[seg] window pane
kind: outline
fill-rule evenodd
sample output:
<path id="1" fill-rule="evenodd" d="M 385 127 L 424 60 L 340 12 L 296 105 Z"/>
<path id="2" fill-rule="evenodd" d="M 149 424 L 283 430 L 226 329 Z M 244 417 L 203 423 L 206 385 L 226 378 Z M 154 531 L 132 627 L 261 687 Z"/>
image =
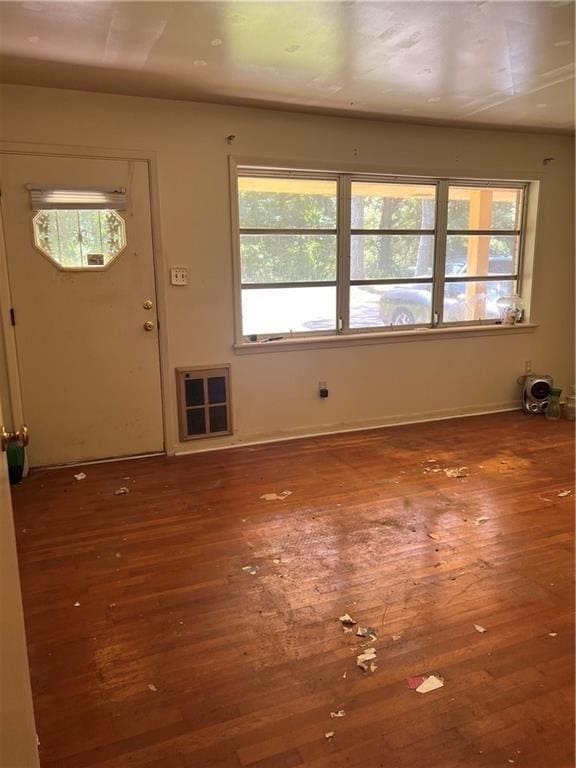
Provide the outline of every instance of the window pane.
<path id="1" fill-rule="evenodd" d="M 337 238 L 333 235 L 240 235 L 242 275 L 242 283 L 264 283 L 318 281 L 332 281 L 336 279 L 336 256 Z"/>
<path id="2" fill-rule="evenodd" d="M 306 288 L 246 289 L 242 291 L 243 335 L 266 335 L 296 332 L 310 332 L 336 329 L 336 287 L 310 287 Z"/>
<path id="3" fill-rule="evenodd" d="M 427 277 L 432 275 L 434 256 L 434 235 L 352 235 L 350 256 L 351 264 L 351 280 L 398 278 Z"/>
<path id="4" fill-rule="evenodd" d="M 505 274 L 516 274 L 519 240 L 518 236 L 508 236 L 448 235 L 447 240 L 446 263 L 446 275 L 456 275 L 479 276 Z"/>
<path id="5" fill-rule="evenodd" d="M 241 228 L 301 229 L 308 228 L 335 229 L 337 216 L 337 182 L 329 180 L 311 180 L 249 177 L 238 177 L 239 201 L 239 219 Z"/>
<path id="6" fill-rule="evenodd" d="M 432 310 L 432 286 L 428 284 L 397 284 L 393 285 L 374 285 L 352 286 L 350 292 L 350 328 L 365 328 L 382 326 L 399 325 L 427 324 L 431 323 Z"/>
<path id="7" fill-rule="evenodd" d="M 196 379 L 187 379 L 185 383 L 186 406 L 198 406 L 204 404 L 204 381 L 201 377 Z"/>
<path id="8" fill-rule="evenodd" d="M 220 432 L 228 430 L 227 417 L 227 408 L 224 404 L 220 406 L 213 406 L 209 408 L 209 414 L 210 432 Z"/>
<path id="9" fill-rule="evenodd" d="M 428 185 L 415 185 L 398 183 L 352 182 L 351 189 L 351 229 L 433 229 L 435 225 L 435 209 L 436 187 Z"/>
<path id="10" fill-rule="evenodd" d="M 222 403 L 226 402 L 226 378 L 222 375 L 217 377 L 208 377 L 208 399 L 209 403 Z"/>
<path id="11" fill-rule="evenodd" d="M 475 282 L 446 283 L 444 297 L 444 322 L 470 321 L 490 319 L 495 320 L 500 317 L 497 302 L 500 297 L 509 296 L 515 293 L 515 281 L 497 281 Z"/>
<path id="12" fill-rule="evenodd" d="M 450 186 L 449 191 L 448 214 L 448 229 L 505 229 L 514 230 L 520 228 L 522 190 L 513 188 L 489 188 Z"/>
<path id="13" fill-rule="evenodd" d="M 60 210 L 52 209 L 39 211 L 34 217 L 34 231 L 35 245 L 53 261 L 64 268 L 82 268 L 104 266 L 120 253 L 126 244 L 124 221 L 114 210 Z"/>
<path id="14" fill-rule="evenodd" d="M 194 408 L 192 409 L 188 409 L 187 414 L 187 431 L 189 435 L 198 434 L 206 434 L 205 413 L 204 408 Z"/>

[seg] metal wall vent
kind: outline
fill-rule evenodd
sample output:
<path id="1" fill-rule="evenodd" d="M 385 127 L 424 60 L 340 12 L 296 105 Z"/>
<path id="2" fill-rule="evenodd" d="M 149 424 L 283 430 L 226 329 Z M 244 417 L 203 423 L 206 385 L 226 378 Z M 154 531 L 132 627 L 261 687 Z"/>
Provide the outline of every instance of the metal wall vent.
<path id="1" fill-rule="evenodd" d="M 223 435 L 232 433 L 230 395 L 230 366 L 225 365 L 213 368 L 176 368 L 179 424 L 180 441 Z"/>

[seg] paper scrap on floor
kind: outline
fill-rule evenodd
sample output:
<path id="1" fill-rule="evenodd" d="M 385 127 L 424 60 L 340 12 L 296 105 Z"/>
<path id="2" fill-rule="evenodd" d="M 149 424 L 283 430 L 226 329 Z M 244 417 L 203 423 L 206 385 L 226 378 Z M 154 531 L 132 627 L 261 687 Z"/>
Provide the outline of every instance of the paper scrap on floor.
<path id="1" fill-rule="evenodd" d="M 86 479 L 87 475 L 83 472 L 81 472 L 77 474 L 74 474 L 74 478 L 78 481 L 82 481 L 82 480 Z"/>
<path id="2" fill-rule="evenodd" d="M 445 468 L 444 471 L 447 477 L 456 478 L 460 478 L 467 477 L 468 475 L 467 467 L 462 467 L 456 468 Z"/>
<path id="3" fill-rule="evenodd" d="M 121 487 L 114 492 L 116 496 L 117 495 L 122 495 L 127 494 L 130 492 L 128 487 L 122 486 L 124 487 Z"/>
<path id="4" fill-rule="evenodd" d="M 426 693 L 440 688 L 444 686 L 444 680 L 440 676 L 434 675 L 427 676 L 414 676 L 407 679 L 409 688 L 413 689 L 420 693 Z"/>
<path id="5" fill-rule="evenodd" d="M 357 637 L 371 638 L 369 639 L 375 640 L 377 636 L 377 630 L 372 627 L 364 627 L 358 626 L 356 633 Z"/>
<path id="6" fill-rule="evenodd" d="M 374 662 L 376 658 L 376 651 L 374 647 L 370 647 L 357 656 L 357 666 L 364 671 L 369 671 L 373 672 L 377 667 Z"/>
<path id="7" fill-rule="evenodd" d="M 242 568 L 243 571 L 250 574 L 251 575 L 256 575 L 259 571 L 261 566 L 257 565 L 248 565 L 243 567 Z"/>
<path id="8" fill-rule="evenodd" d="M 269 501 L 276 500 L 285 500 L 288 496 L 292 494 L 292 491 L 284 490 L 280 494 L 276 493 L 270 493 L 264 494 L 260 496 L 261 499 Z"/>

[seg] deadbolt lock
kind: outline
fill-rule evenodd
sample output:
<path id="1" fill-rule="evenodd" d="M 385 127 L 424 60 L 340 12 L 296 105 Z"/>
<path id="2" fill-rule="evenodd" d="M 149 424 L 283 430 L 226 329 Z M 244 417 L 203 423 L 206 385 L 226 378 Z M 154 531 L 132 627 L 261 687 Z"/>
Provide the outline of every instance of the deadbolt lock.
<path id="1" fill-rule="evenodd" d="M 153 321 L 149 320 L 144 323 L 144 329 L 149 332 L 153 330 L 155 326 L 155 324 Z"/>
<path id="2" fill-rule="evenodd" d="M 153 306 L 153 302 L 150 300 L 148 299 L 143 302 L 143 308 L 147 310 L 150 310 Z"/>

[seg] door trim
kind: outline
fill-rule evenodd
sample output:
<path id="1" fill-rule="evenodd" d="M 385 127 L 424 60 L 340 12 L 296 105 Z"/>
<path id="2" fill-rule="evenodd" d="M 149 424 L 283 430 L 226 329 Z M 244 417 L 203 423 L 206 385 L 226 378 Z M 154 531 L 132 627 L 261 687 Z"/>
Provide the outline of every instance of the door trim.
<path id="1" fill-rule="evenodd" d="M 163 278 L 167 269 L 162 249 L 157 153 L 152 150 L 121 150 L 89 147 L 15 142 L 0 140 L 0 155 L 23 155 L 53 157 L 69 157 L 81 159 L 125 160 L 137 160 L 147 163 L 150 205 L 153 267 L 159 325 L 158 346 L 160 373 L 161 407 L 163 430 L 163 452 L 172 454 L 176 440 L 174 407 L 176 403 L 168 397 L 172 380 L 170 373 L 168 339 L 166 282 Z M 23 406 L 18 358 L 14 328 L 9 321 L 9 311 L 12 305 L 9 273 L 3 226 L 3 213 L 0 205 L 0 306 L 1 324 L 5 340 L 9 387 L 12 424 L 23 424 Z"/>

